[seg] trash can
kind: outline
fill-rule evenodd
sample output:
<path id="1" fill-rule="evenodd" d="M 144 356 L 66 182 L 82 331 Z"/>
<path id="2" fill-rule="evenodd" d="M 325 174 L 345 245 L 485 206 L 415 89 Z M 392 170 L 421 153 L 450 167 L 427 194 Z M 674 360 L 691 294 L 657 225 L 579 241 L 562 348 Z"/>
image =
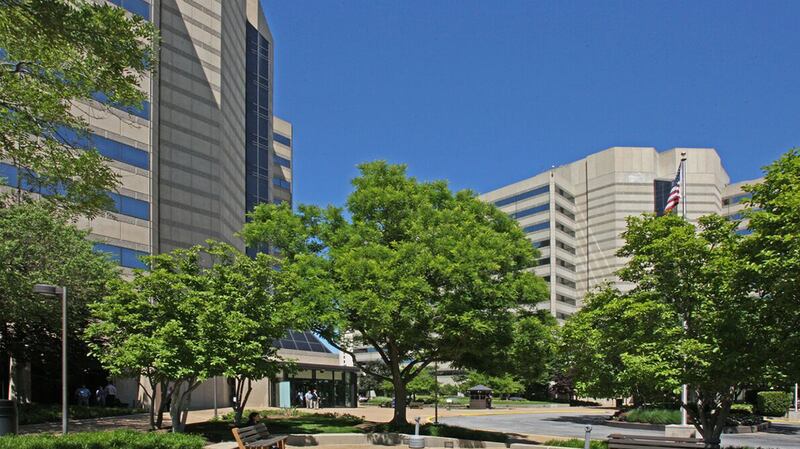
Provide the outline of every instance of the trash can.
<path id="1" fill-rule="evenodd" d="M 18 434 L 18 423 L 16 401 L 4 399 L 0 399 L 0 436 L 11 434 Z"/>
<path id="2" fill-rule="evenodd" d="M 474 387 L 469 389 L 468 392 L 470 397 L 469 408 L 472 409 L 485 409 L 489 407 L 488 400 L 491 397 L 492 389 L 488 387 L 482 385 L 478 385 Z"/>

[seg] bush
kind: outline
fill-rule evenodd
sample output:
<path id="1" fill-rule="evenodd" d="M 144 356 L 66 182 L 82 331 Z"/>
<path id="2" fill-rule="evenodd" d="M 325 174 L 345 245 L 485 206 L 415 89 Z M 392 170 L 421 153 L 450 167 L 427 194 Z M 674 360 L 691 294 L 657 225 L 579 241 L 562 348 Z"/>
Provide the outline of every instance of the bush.
<path id="1" fill-rule="evenodd" d="M 381 406 L 386 404 L 387 402 L 391 404 L 392 398 L 388 397 L 384 397 L 378 396 L 379 397 L 370 398 L 367 402 L 367 404 L 372 405 L 377 405 Z"/>
<path id="2" fill-rule="evenodd" d="M 755 412 L 752 404 L 744 403 L 736 403 L 731 405 L 730 414 L 733 415 L 751 415 Z"/>
<path id="3" fill-rule="evenodd" d="M 634 422 L 656 424 L 679 424 L 681 421 L 681 414 L 680 410 L 656 409 L 647 409 L 637 408 L 624 413 L 621 415 L 621 419 L 628 422 Z"/>
<path id="4" fill-rule="evenodd" d="M 55 422 L 61 420 L 61 404 L 33 404 L 18 404 L 19 420 L 19 425 L 34 424 L 48 422 Z M 83 419 L 127 415 L 147 412 L 141 409 L 122 407 L 79 406 L 72 404 L 69 408 L 69 417 L 73 419 Z"/>
<path id="5" fill-rule="evenodd" d="M 577 439 L 559 440 L 555 439 L 546 441 L 541 445 L 548 446 L 552 446 L 574 448 L 584 448 L 584 440 L 575 438 Z M 606 441 L 598 440 L 590 440 L 590 449 L 608 449 L 608 444 Z"/>
<path id="6" fill-rule="evenodd" d="M 765 416 L 784 416 L 790 407 L 793 399 L 791 393 L 779 391 L 763 391 L 757 393 L 756 408 L 757 412 Z"/>
<path id="7" fill-rule="evenodd" d="M 141 449 L 201 449 L 205 444 L 204 439 L 198 436 L 167 433 L 144 433 L 132 431 L 114 431 L 112 432 L 92 432 L 74 433 L 63 436 L 44 434 L 0 437 L 0 449 Z"/>

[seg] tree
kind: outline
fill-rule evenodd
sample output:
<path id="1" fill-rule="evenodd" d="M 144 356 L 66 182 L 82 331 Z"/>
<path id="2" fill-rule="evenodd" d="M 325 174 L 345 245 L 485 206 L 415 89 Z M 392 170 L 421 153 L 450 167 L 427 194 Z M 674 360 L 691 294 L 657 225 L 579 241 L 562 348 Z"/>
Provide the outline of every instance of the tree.
<path id="1" fill-rule="evenodd" d="M 623 236 L 626 242 L 618 254 L 629 261 L 617 274 L 624 281 L 636 283 L 636 288 L 624 293 L 607 286 L 589 297 L 585 307 L 565 325 L 563 341 L 572 363 L 577 388 L 581 393 L 610 396 L 665 394 L 674 391 L 683 383 L 690 386 L 690 402 L 682 404 L 709 447 L 718 447 L 722 431 L 732 403 L 742 388 L 763 381 L 770 356 L 764 345 L 763 320 L 764 300 L 752 293 L 742 277 L 747 264 L 739 254 L 743 239 L 734 232 L 736 224 L 718 216 L 701 217 L 698 228 L 674 215 L 628 217 L 628 226 Z"/>
<path id="2" fill-rule="evenodd" d="M 764 181 L 743 188 L 753 196 L 747 203 L 749 207 L 745 212 L 752 235 L 744 241 L 742 256 L 750 262 L 748 267 L 752 289 L 769 300 L 768 316 L 761 325 L 764 333 L 772 336 L 775 345 L 770 351 L 778 358 L 774 362 L 775 369 L 780 372 L 779 381 L 793 384 L 800 376 L 800 275 L 800 185 L 800 147 L 789 151 L 776 161 L 765 168 Z"/>
<path id="3" fill-rule="evenodd" d="M 483 373 L 475 371 L 470 371 L 460 385 L 461 389 L 465 392 L 470 389 L 478 385 L 483 385 L 492 389 L 493 395 L 498 395 L 502 397 L 507 397 L 513 394 L 518 394 L 524 391 L 525 387 L 519 379 L 512 375 L 507 373 L 499 376 L 493 376 Z"/>
<path id="4" fill-rule="evenodd" d="M 527 386 L 548 382 L 551 378 L 553 361 L 555 354 L 556 337 L 559 328 L 557 320 L 546 310 L 540 310 L 534 313 L 521 313 L 519 318 L 515 321 L 514 340 L 510 349 L 510 357 L 508 362 L 511 366 L 509 372 Z M 512 393 L 517 393 L 523 390 L 519 390 Z"/>
<path id="5" fill-rule="evenodd" d="M 117 277 L 117 268 L 106 256 L 93 251 L 92 243 L 86 239 L 87 232 L 79 230 L 64 218 L 54 213 L 47 204 L 26 203 L 7 207 L 0 206 L 0 324 L 0 357 L 26 361 L 35 356 L 45 358 L 57 356 L 60 345 L 61 319 L 61 307 L 59 299 L 33 294 L 33 286 L 38 283 L 66 286 L 68 291 L 68 316 L 70 339 L 74 339 L 88 318 L 87 304 L 105 295 L 107 282 Z"/>
<path id="6" fill-rule="evenodd" d="M 23 189 L 46 193 L 45 198 L 64 209 L 91 215 L 113 204 L 106 192 L 117 185 L 117 177 L 97 151 L 83 149 L 78 141 L 86 138 L 87 121 L 73 111 L 82 109 L 81 102 L 89 101 L 98 93 L 104 93 L 112 105 L 138 107 L 146 97 L 138 87 L 154 63 L 155 52 L 151 43 L 157 38 L 152 24 L 137 16 L 128 18 L 123 9 L 79 0 L 0 0 L 0 160 L 8 161 L 21 170 L 14 186 L 15 193 L 5 198 L 6 202 L 19 202 L 29 195 Z M 78 138 L 67 137 L 73 130 Z"/>
<path id="7" fill-rule="evenodd" d="M 361 175 L 353 180 L 354 189 L 347 201 L 348 220 L 341 209 L 300 206 L 297 215 L 287 206 L 263 204 L 256 207 L 242 233 L 248 245 L 269 244 L 281 250 L 281 270 L 294 276 L 298 293 L 318 310 L 317 332 L 343 352 L 351 354 L 364 372 L 369 369 L 352 350 L 354 345 L 366 344 L 375 348 L 392 375 L 372 374 L 393 382 L 396 401 L 392 425 L 406 426 L 406 385 L 434 361 L 451 362 L 454 366 L 501 370 L 503 355 L 512 341 L 514 310 L 537 303 L 546 296 L 547 285 L 528 270 L 536 265 L 535 251 L 514 220 L 468 191 L 452 193 L 444 181 L 422 182 L 406 176 L 406 166 L 375 162 L 360 165 Z"/>
<path id="8" fill-rule="evenodd" d="M 150 398 L 151 427 L 160 425 L 154 394 L 157 386 L 168 398 L 173 431 L 183 431 L 192 392 L 206 379 L 219 375 L 234 378 L 238 401 L 233 408 L 239 420 L 251 390 L 251 381 L 277 373 L 282 361 L 271 344 L 287 333 L 289 326 L 302 326 L 302 322 L 293 311 L 293 304 L 273 267 L 275 262 L 271 256 L 260 254 L 251 259 L 228 244 L 209 241 L 208 247 L 196 246 L 186 250 L 181 249 L 147 258 L 151 266 L 151 272 L 136 271 L 131 281 L 119 281 L 113 294 L 91 305 L 96 321 L 89 326 L 86 333 L 95 355 L 111 373 L 144 378 L 148 383 L 143 389 Z"/>
<path id="9" fill-rule="evenodd" d="M 433 368 L 426 368 L 419 373 L 415 378 L 408 382 L 406 390 L 415 400 L 417 395 L 431 395 L 435 393 L 437 386 L 437 384 Z"/>

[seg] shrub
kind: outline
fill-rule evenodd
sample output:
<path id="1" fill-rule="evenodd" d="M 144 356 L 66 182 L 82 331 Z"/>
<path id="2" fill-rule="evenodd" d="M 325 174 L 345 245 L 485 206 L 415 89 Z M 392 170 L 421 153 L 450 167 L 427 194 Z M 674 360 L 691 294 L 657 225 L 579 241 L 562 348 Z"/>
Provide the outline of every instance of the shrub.
<path id="1" fill-rule="evenodd" d="M 680 410 L 656 409 L 646 409 L 639 408 L 628 411 L 621 415 L 621 419 L 628 422 L 634 422 L 656 424 L 679 424 L 681 420 L 681 414 Z"/>
<path id="2" fill-rule="evenodd" d="M 754 413 L 754 409 L 752 404 L 744 403 L 736 403 L 731 405 L 730 414 L 733 415 L 750 415 Z"/>
<path id="3" fill-rule="evenodd" d="M 577 439 L 561 440 L 555 439 L 546 441 L 541 445 L 548 446 L 566 447 L 573 448 L 584 448 L 584 440 L 575 438 Z M 590 449 L 608 449 L 608 444 L 606 441 L 598 440 L 590 440 Z"/>
<path id="4" fill-rule="evenodd" d="M 204 439 L 198 436 L 167 433 L 144 433 L 132 431 L 114 431 L 112 432 L 92 432 L 74 433 L 63 436 L 44 434 L 0 437 L 0 449 L 148 449 L 202 449 L 205 443 Z"/>
<path id="5" fill-rule="evenodd" d="M 384 397 L 378 396 L 379 397 L 370 398 L 367 402 L 367 404 L 372 405 L 385 405 L 387 402 L 391 404 L 392 398 L 388 397 Z"/>
<path id="6" fill-rule="evenodd" d="M 792 397 L 791 393 L 779 391 L 763 391 L 757 393 L 756 409 L 759 413 L 765 416 L 784 416 L 792 404 Z"/>
<path id="7" fill-rule="evenodd" d="M 61 421 L 61 404 L 40 404 L 32 403 L 30 404 L 18 404 L 19 420 L 19 425 L 34 424 L 48 422 Z M 145 410 L 136 408 L 118 407 L 82 406 L 72 405 L 69 408 L 69 417 L 73 419 L 81 419 L 127 415 L 146 412 Z"/>

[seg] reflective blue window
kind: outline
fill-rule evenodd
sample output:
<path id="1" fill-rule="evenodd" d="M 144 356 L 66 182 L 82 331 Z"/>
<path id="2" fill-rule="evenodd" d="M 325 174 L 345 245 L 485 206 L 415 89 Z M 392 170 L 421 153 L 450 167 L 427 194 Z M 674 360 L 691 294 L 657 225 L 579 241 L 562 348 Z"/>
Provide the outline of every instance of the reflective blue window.
<path id="1" fill-rule="evenodd" d="M 735 231 L 736 233 L 736 234 L 744 236 L 752 234 L 752 230 L 748 228 L 744 228 L 746 229 L 739 229 Z"/>
<path id="2" fill-rule="evenodd" d="M 62 185 L 50 186 L 45 186 L 41 187 L 32 182 L 31 178 L 36 178 L 36 174 L 26 169 L 22 169 L 23 172 L 21 176 L 18 168 L 12 165 L 4 163 L 0 163 L 0 177 L 3 184 L 14 187 L 19 183 L 19 187 L 24 190 L 39 193 L 46 196 L 56 194 L 64 195 L 66 192 Z"/>
<path id="3" fill-rule="evenodd" d="M 528 216 L 549 210 L 549 204 L 545 203 L 534 207 L 513 213 L 510 214 L 511 217 L 516 219 Z"/>
<path id="4" fill-rule="evenodd" d="M 530 233 L 535 232 L 541 230 L 548 229 L 550 225 L 549 220 L 543 222 L 528 226 L 524 228 L 523 227 L 523 232 L 526 233 Z"/>
<path id="5" fill-rule="evenodd" d="M 132 13 L 140 16 L 147 20 L 150 20 L 150 4 L 142 0 L 108 0 L 113 4 L 121 7 Z"/>
<path id="6" fill-rule="evenodd" d="M 102 155 L 111 159 L 141 168 L 149 170 L 149 156 L 148 152 L 120 142 L 94 134 L 89 134 L 88 138 L 77 134 L 74 130 L 64 127 L 59 127 L 56 137 L 60 140 L 73 146 L 87 148 L 94 147 Z"/>
<path id="7" fill-rule="evenodd" d="M 138 107 L 121 105 L 110 101 L 107 95 L 102 92 L 96 92 L 91 96 L 98 102 L 109 105 L 115 108 L 147 120 L 150 120 L 150 102 L 146 100 Z"/>
<path id="8" fill-rule="evenodd" d="M 288 137 L 278 133 L 273 133 L 273 139 L 277 142 L 278 142 L 287 146 L 291 146 L 291 139 Z"/>
<path id="9" fill-rule="evenodd" d="M 726 198 L 723 199 L 723 205 L 727 205 L 736 204 L 740 203 L 743 200 L 752 198 L 752 193 L 745 193 L 737 195 L 736 195 L 732 197 Z"/>
<path id="10" fill-rule="evenodd" d="M 276 155 L 274 155 L 273 160 L 275 163 L 284 167 L 290 168 L 291 166 L 291 162 L 290 160 L 280 156 Z"/>
<path id="11" fill-rule="evenodd" d="M 148 202 L 127 196 L 114 193 L 108 193 L 109 197 L 114 201 L 115 211 L 121 214 L 126 215 L 145 220 L 150 220 L 150 208 Z"/>
<path id="12" fill-rule="evenodd" d="M 499 200 L 494 202 L 495 205 L 499 207 L 539 195 L 545 193 L 549 192 L 549 185 L 545 185 L 510 197 Z"/>
<path id="13" fill-rule="evenodd" d="M 129 268 L 142 269 L 147 269 L 148 267 L 144 262 L 140 260 L 140 257 L 149 255 L 148 253 L 131 249 L 103 243 L 94 243 L 94 250 L 97 252 L 102 252 L 108 254 L 112 260 L 121 266 Z"/>
<path id="14" fill-rule="evenodd" d="M 291 189 L 291 185 L 287 180 L 280 178 L 273 178 L 273 185 L 282 188 L 289 190 Z"/>

